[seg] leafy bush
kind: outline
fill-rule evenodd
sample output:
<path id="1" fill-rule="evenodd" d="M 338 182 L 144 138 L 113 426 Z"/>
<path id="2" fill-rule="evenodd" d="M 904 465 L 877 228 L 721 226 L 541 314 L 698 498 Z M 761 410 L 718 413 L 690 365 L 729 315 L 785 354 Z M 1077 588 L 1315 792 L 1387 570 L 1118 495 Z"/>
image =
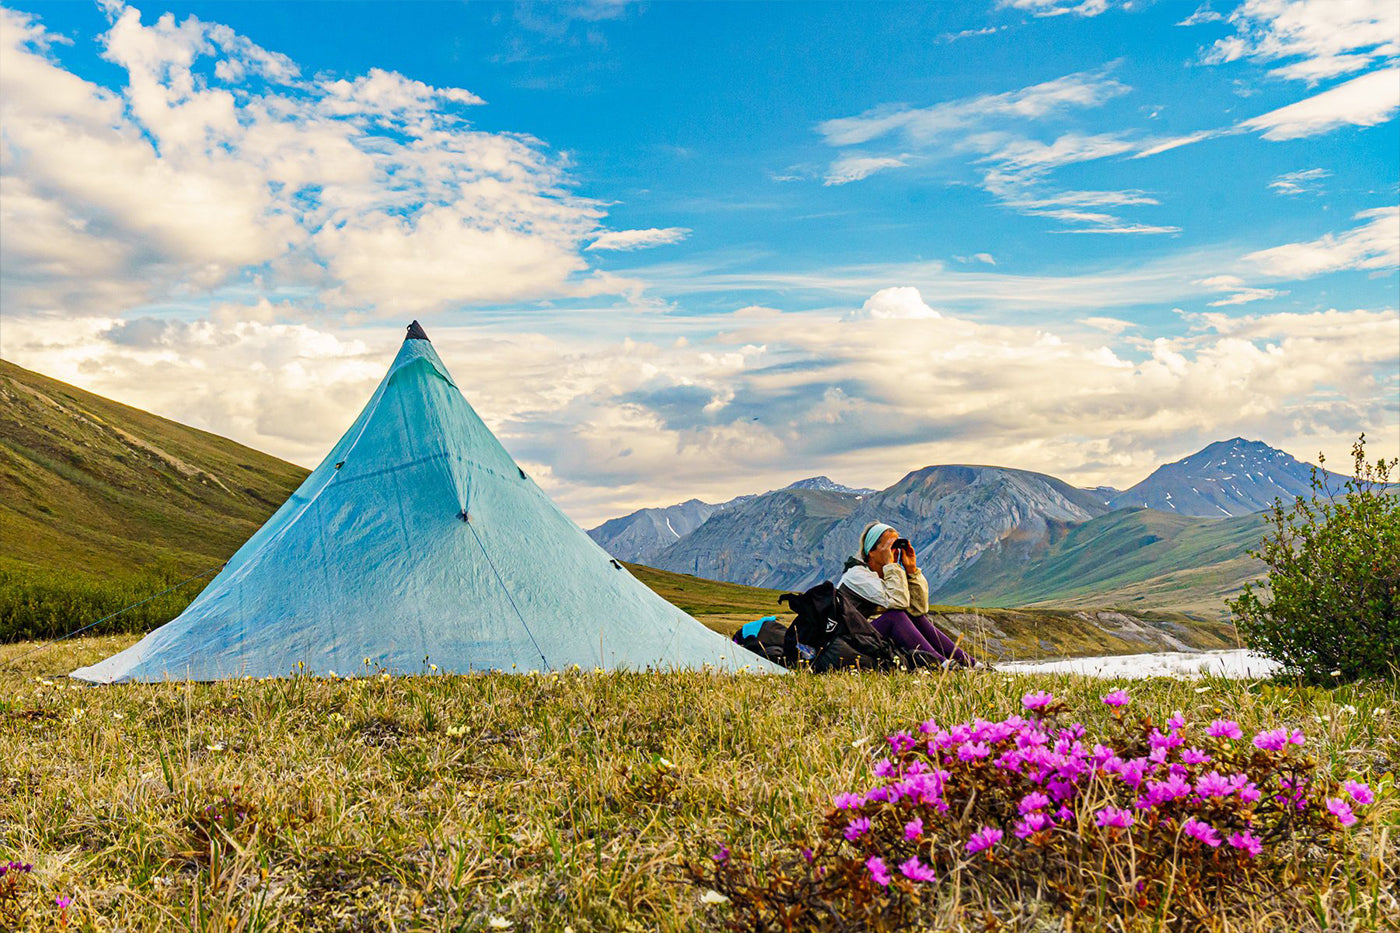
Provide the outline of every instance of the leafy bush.
<path id="1" fill-rule="evenodd" d="M 1400 656 L 1400 497 L 1383 489 L 1398 461 L 1381 458 L 1373 465 L 1366 460 L 1363 434 L 1353 446 L 1354 476 L 1345 480 L 1340 490 L 1332 489 L 1330 475 L 1314 467 L 1311 480 L 1313 499 L 1299 497 L 1289 512 L 1276 499 L 1262 550 L 1249 552 L 1268 564 L 1267 603 L 1261 600 L 1261 590 L 1247 584 L 1239 597 L 1226 603 L 1237 618 L 1237 627 L 1251 647 L 1282 663 L 1285 671 L 1314 684 L 1389 675 Z"/>
<path id="2" fill-rule="evenodd" d="M 1029 693 L 1022 699 L 1028 713 L 993 722 L 978 719 L 945 729 L 933 721 L 889 737 L 891 753 L 875 765 L 876 784 L 867 791 L 840 794 L 813 844 L 761 868 L 743 854 L 722 847 L 712 857 L 688 863 L 692 880 L 710 889 L 704 901 L 729 904 L 722 919 L 732 930 L 901 930 L 930 924 L 940 897 L 980 911 L 989 930 L 1027 903 L 1043 901 L 1064 914 L 1067 928 L 1213 930 L 1222 911 L 1237 919 L 1279 909 L 1281 895 L 1326 872 L 1345 853 L 1347 835 L 1374 794 L 1367 785 L 1349 780 L 1343 787 L 1317 772 L 1315 761 L 1302 753 L 1303 732 L 1281 728 L 1246 737 L 1233 720 L 1191 726 L 1177 713 L 1162 731 L 1149 720 L 1126 715 L 1127 693 L 1117 690 L 1102 698 L 1113 710 L 1113 727 L 1096 741 L 1081 724 L 1061 722 L 1067 707 L 1048 693 Z"/>
<path id="3" fill-rule="evenodd" d="M 163 595 L 156 595 L 188 578 L 190 574 L 167 568 L 119 578 L 110 578 L 32 569 L 0 568 L 0 643 L 23 640 L 59 637 L 150 597 L 156 597 L 98 626 L 93 633 L 146 632 L 174 618 L 190 603 L 212 576 L 200 578 Z"/>

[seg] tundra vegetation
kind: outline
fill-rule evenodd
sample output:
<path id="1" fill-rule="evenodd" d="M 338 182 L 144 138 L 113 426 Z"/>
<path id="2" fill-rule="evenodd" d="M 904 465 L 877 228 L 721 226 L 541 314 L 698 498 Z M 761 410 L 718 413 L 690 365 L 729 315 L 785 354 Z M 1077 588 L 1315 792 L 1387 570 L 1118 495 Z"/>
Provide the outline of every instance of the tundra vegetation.
<path id="1" fill-rule="evenodd" d="M 1134 850 L 1097 845 L 1112 834 L 1097 826 L 1098 790 L 1074 804 L 1075 844 L 1054 849 L 1062 870 L 1080 878 L 1140 879 L 1171 892 L 1163 909 L 1123 909 L 1120 887 L 1070 909 L 1054 888 L 1066 876 L 1046 873 L 1045 884 L 920 857 L 938 881 L 915 882 L 887 859 L 891 882 L 878 897 L 918 896 L 917 922 L 932 928 L 1054 930 L 1076 915 L 1076 928 L 1364 930 L 1395 928 L 1400 803 L 1393 772 L 1400 749 L 1400 690 L 1392 679 L 1321 688 L 1264 682 L 1162 679 L 1123 684 L 1072 676 L 987 673 L 757 677 L 704 673 L 610 674 L 576 671 L 547 674 L 390 677 L 368 668 L 331 677 L 90 688 L 61 676 L 131 643 L 125 635 L 74 640 L 22 658 L 28 643 L 0 646 L 0 865 L 17 864 L 0 879 L 0 927 L 42 929 L 345 930 L 701 930 L 722 928 L 745 916 L 735 889 L 706 876 L 698 886 L 686 866 L 713 866 L 723 844 L 739 865 L 780 866 L 854 815 L 833 805 L 839 795 L 887 784 L 888 735 L 920 735 L 919 726 L 1050 715 L 1025 709 L 1024 696 L 1051 692 L 1086 730 L 1081 743 L 1119 734 L 1148 746 L 1119 748 L 1120 758 L 1151 750 L 1144 719 L 1165 735 L 1179 711 L 1188 745 L 1219 757 L 1222 778 L 1245 772 L 1255 783 L 1280 761 L 1308 776 L 1317 818 L 1276 845 L 1257 829 L 1268 874 L 1236 894 L 1187 882 L 1208 861 L 1250 858 L 1227 840 L 1241 828 L 1222 818 L 1211 823 L 1224 844 L 1175 835 L 1135 870 L 1118 859 Z M 1000 828 L 985 809 L 1011 805 L 1005 794 L 965 812 L 929 813 L 923 825 L 964 856 L 973 829 Z M 1216 719 L 1236 722 L 1245 738 L 1219 753 L 1207 731 Z M 992 854 L 1011 860 L 1024 793 Z M 1283 728 L 1283 750 L 1256 749 L 1250 737 Z M 1328 797 L 1348 805 L 1357 822 L 1334 827 Z M 1099 699 L 1120 686 L 1131 691 L 1131 705 L 1116 710 Z M 1363 805 L 1341 781 L 1365 783 L 1375 802 Z M 882 842 L 890 835 L 883 816 L 868 815 Z M 907 775 L 913 751 L 897 759 Z M 981 851 L 977 867 L 998 865 Z"/>

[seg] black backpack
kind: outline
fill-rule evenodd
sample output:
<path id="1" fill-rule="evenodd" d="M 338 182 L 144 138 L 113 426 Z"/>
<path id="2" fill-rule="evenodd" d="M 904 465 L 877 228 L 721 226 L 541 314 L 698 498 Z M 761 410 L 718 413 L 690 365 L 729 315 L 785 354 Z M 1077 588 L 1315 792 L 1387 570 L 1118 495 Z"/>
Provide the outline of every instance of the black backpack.
<path id="1" fill-rule="evenodd" d="M 797 642 L 809 646 L 817 652 L 812 662 L 812 670 L 817 673 L 854 667 L 861 669 L 880 670 L 908 666 L 893 645 L 876 632 L 848 594 L 826 581 L 802 593 L 786 593 L 778 597 L 779 603 L 786 603 L 797 615 L 787 633 L 785 649 L 788 666 L 797 664 Z"/>
<path id="2" fill-rule="evenodd" d="M 789 626 L 785 626 L 775 618 L 763 619 L 756 632 L 751 630 L 752 623 L 739 629 L 733 637 L 735 643 L 774 663 L 787 666 L 785 647 L 785 640 Z"/>

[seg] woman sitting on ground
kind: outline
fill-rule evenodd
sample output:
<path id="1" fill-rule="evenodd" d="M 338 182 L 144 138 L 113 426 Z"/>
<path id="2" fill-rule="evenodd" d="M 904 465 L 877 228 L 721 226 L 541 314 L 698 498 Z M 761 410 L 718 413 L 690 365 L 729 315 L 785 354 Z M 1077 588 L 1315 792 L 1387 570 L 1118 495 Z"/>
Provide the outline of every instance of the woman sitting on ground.
<path id="1" fill-rule="evenodd" d="M 890 526 L 876 522 L 866 526 L 861 536 L 857 557 L 849 559 L 838 587 L 846 592 L 880 635 L 892 641 L 901 648 L 928 651 L 955 665 L 972 667 L 978 663 L 928 618 L 928 583 L 918 568 L 914 551 Z M 901 547 L 896 551 L 894 543 L 901 540 Z"/>

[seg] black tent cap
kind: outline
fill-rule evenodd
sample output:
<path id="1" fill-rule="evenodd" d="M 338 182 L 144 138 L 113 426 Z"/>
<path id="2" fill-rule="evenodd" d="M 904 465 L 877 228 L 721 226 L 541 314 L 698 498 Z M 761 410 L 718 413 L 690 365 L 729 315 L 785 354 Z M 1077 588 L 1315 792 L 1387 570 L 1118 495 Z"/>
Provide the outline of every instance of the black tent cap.
<path id="1" fill-rule="evenodd" d="M 415 339 L 428 341 L 429 339 L 418 321 L 414 320 L 407 328 L 406 340 L 411 340 Z"/>

